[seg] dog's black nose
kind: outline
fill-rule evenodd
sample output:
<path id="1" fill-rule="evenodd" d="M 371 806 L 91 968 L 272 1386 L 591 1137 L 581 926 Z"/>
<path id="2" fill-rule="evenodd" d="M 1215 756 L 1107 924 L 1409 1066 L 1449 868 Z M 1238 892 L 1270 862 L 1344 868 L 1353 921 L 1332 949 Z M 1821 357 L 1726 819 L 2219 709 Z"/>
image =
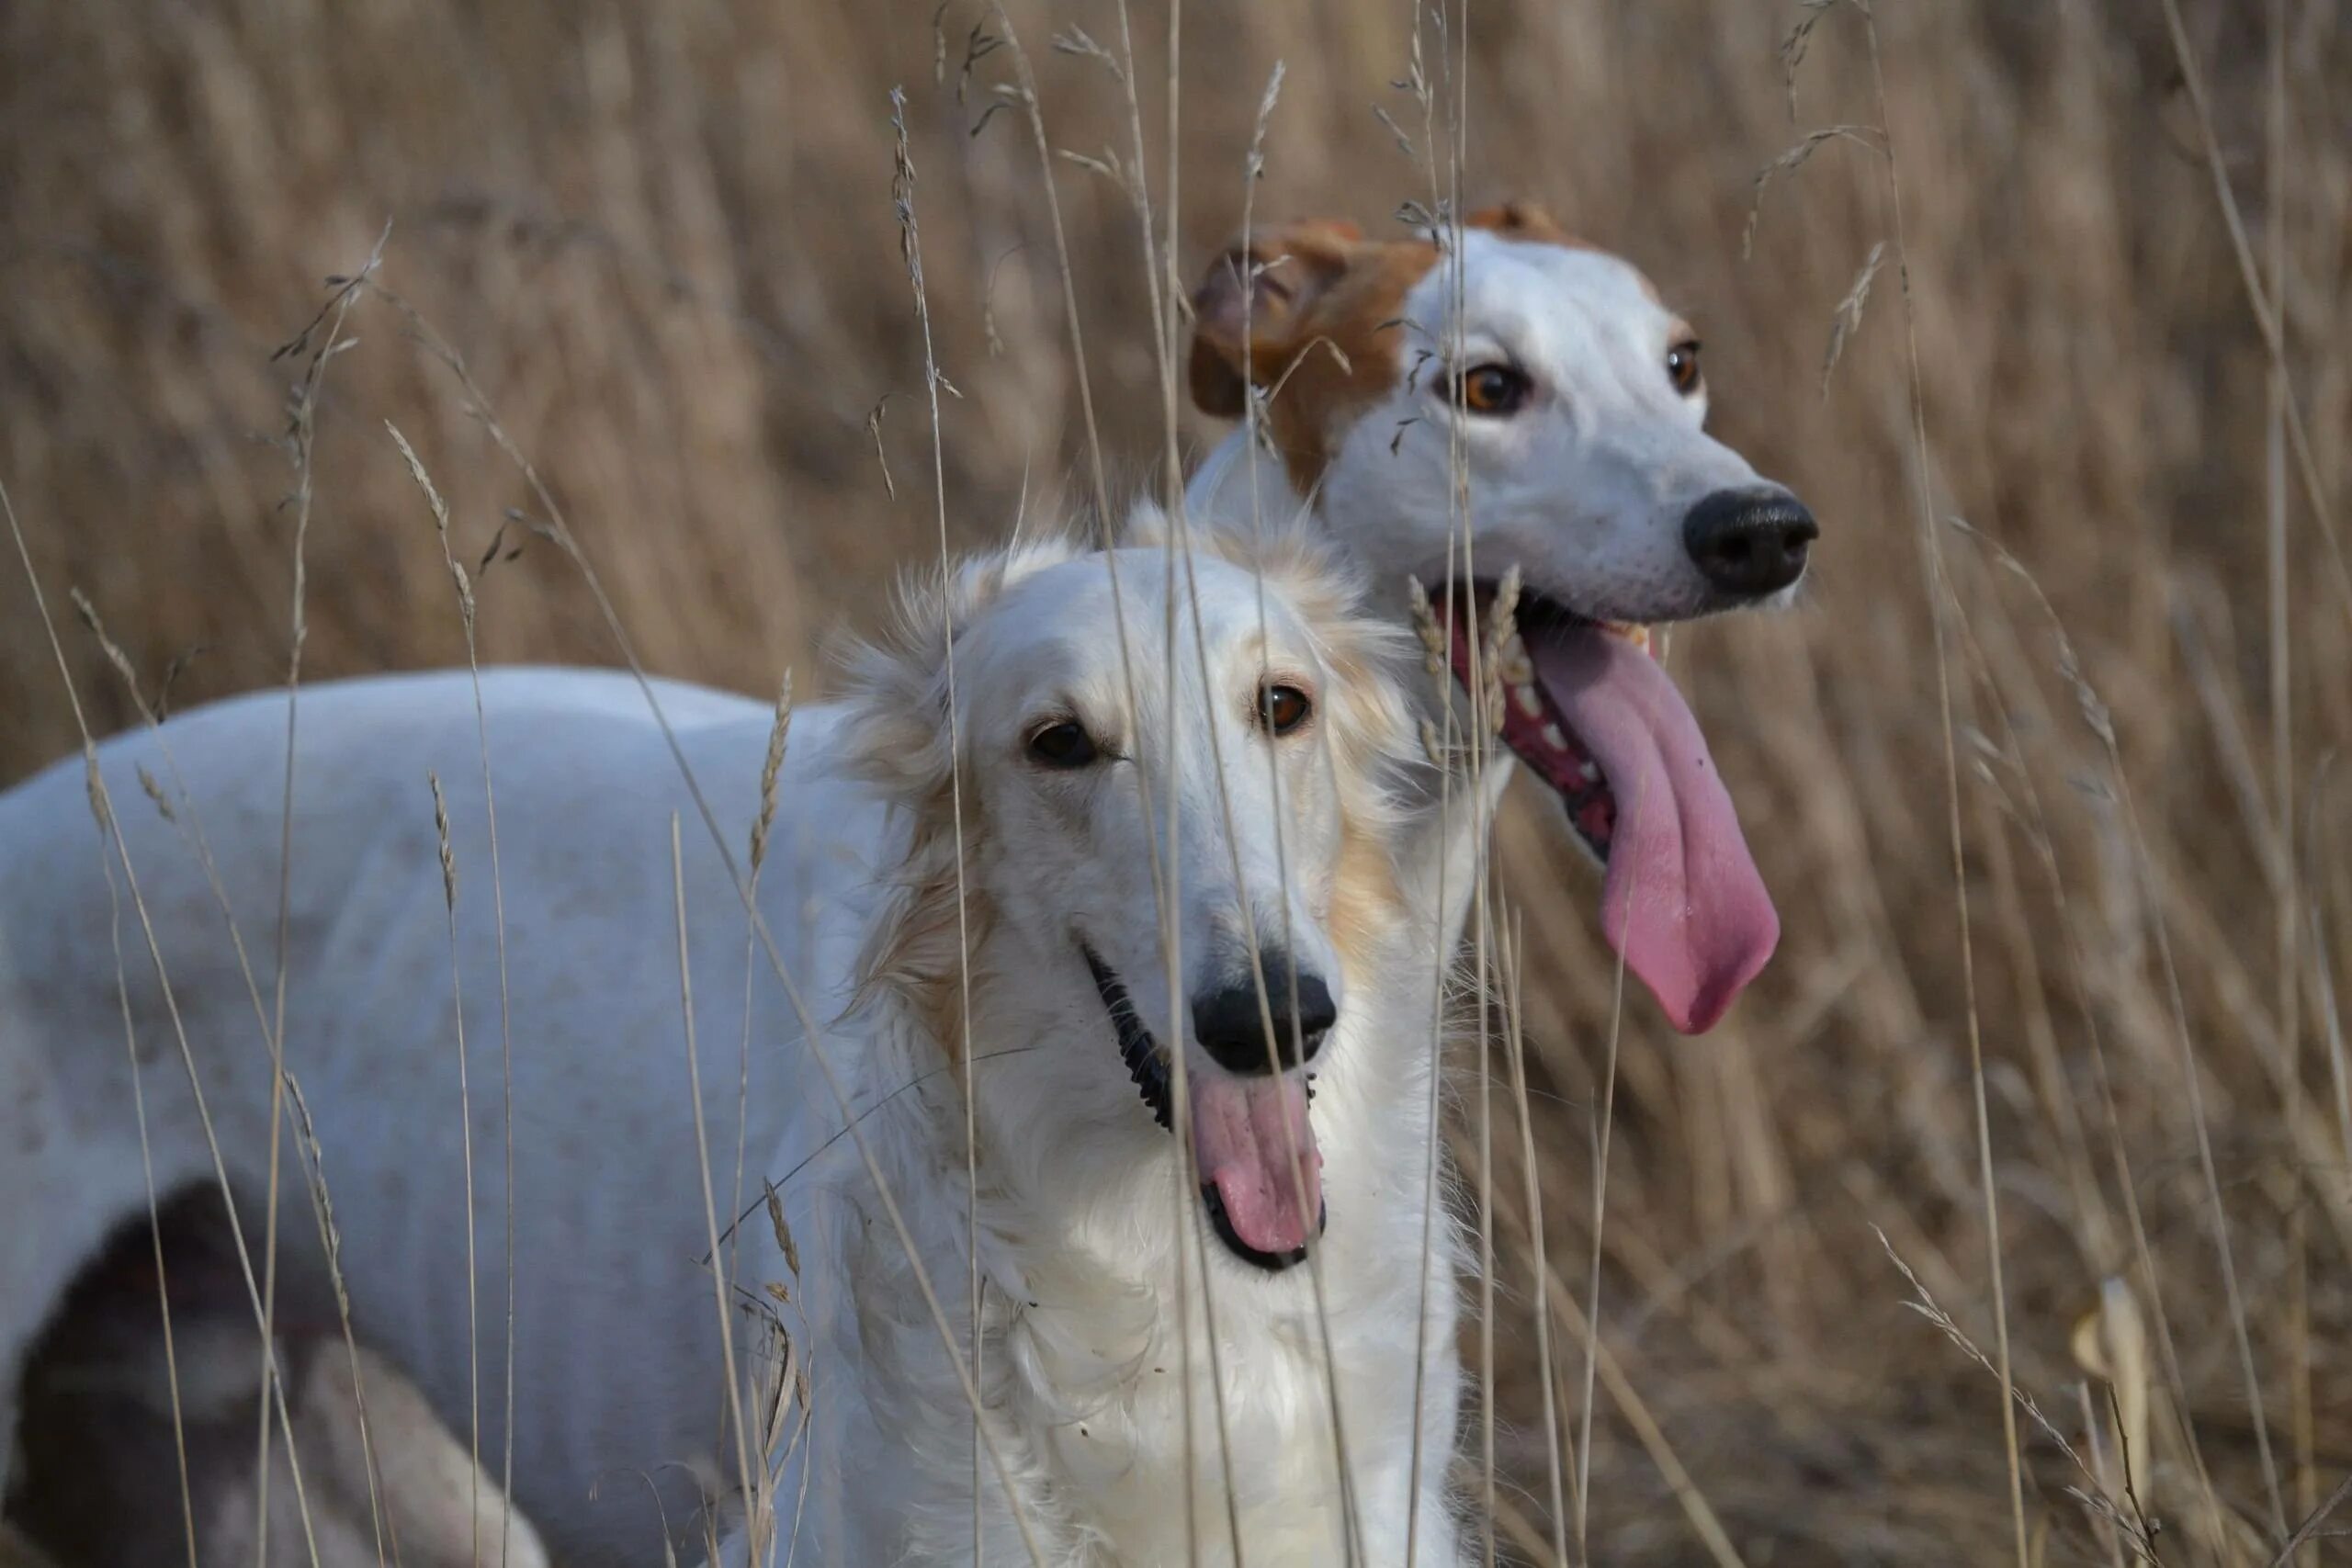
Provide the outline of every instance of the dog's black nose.
<path id="1" fill-rule="evenodd" d="M 1721 592 L 1745 599 L 1766 596 L 1795 583 L 1805 569 L 1809 546 L 1818 535 L 1817 524 L 1804 504 L 1784 490 L 1764 489 L 1715 491 L 1694 504 L 1685 519 L 1684 536 L 1687 552 L 1711 585 Z"/>
<path id="2" fill-rule="evenodd" d="M 1238 1075 L 1261 1075 L 1272 1071 L 1258 988 L 1252 976 L 1245 972 L 1215 990 L 1193 998 L 1194 1036 L 1211 1057 L 1226 1069 Z M 1315 1058 L 1338 1016 L 1329 987 L 1318 976 L 1302 968 L 1295 976 L 1295 1010 L 1296 1032 L 1294 1035 L 1294 998 L 1290 962 L 1282 953 L 1267 953 L 1262 962 L 1267 1000 L 1274 1022 L 1281 1066 L 1286 1068 Z"/>

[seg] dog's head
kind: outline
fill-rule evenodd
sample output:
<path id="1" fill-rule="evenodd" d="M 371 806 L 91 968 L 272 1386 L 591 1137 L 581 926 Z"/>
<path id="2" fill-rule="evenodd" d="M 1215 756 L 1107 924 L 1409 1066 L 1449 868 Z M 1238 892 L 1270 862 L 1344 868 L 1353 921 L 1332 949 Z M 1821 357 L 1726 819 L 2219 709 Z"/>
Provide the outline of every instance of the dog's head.
<path id="1" fill-rule="evenodd" d="M 1801 579 L 1816 526 L 1804 505 L 1703 430 L 1708 397 L 1696 334 L 1628 262 L 1571 240 L 1540 209 L 1514 203 L 1470 218 L 1455 265 L 1428 239 L 1368 240 L 1351 224 L 1323 221 L 1283 225 L 1219 257 L 1198 291 L 1191 374 L 1194 400 L 1208 412 L 1239 418 L 1254 389 L 1263 396 L 1264 434 L 1296 492 L 1397 600 L 1407 576 L 1457 591 L 1436 607 L 1457 671 L 1472 688 L 1498 684 L 1502 739 L 1560 798 L 1581 840 L 1609 865 L 1605 929 L 1680 1029 L 1709 1028 L 1770 955 L 1779 930 L 1726 795 L 1685 705 L 1646 651 L 1646 626 L 1785 600 Z M 1195 510 L 1235 513 L 1238 464 L 1205 468 L 1192 489 Z M 1518 643 L 1482 636 L 1506 578 L 1515 579 Z"/>
<path id="2" fill-rule="evenodd" d="M 990 1158 L 1050 1163 L 1027 1176 L 1068 1185 L 1088 1149 L 1130 1170 L 1158 1156 L 1159 1127 L 1188 1126 L 1209 1220 L 1233 1254 L 1270 1270 L 1296 1261 L 1324 1220 L 1307 1075 L 1340 1036 L 1351 955 L 1390 905 L 1385 773 L 1411 733 L 1387 660 L 1398 635 L 1355 610 L 1353 587 L 1332 568 L 1329 546 L 1300 537 L 1251 547 L 1223 538 L 1175 557 L 1148 541 L 1107 553 L 1046 546 L 971 565 L 911 596 L 898 636 L 854 663 L 852 747 L 859 770 L 906 808 L 912 829 L 903 895 L 875 932 L 865 961 L 870 982 L 910 1006 L 950 1053 L 972 1049 L 984 1122 L 1001 1132 Z M 958 915 L 956 802 L 961 799 L 963 895 Z"/>

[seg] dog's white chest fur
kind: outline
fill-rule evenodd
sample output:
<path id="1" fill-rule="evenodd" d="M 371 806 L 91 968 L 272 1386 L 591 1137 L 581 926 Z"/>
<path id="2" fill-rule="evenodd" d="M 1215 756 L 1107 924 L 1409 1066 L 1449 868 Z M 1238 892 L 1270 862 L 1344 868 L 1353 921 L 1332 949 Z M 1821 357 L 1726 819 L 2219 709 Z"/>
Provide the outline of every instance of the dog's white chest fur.
<path id="1" fill-rule="evenodd" d="M 1014 1510 L 1053 1568 L 1231 1562 L 1237 1531 L 1249 1563 L 1316 1565 L 1354 1562 L 1403 1564 L 1410 1518 L 1419 1563 L 1453 1564 L 1453 1522 L 1442 1497 L 1458 1402 L 1453 1235 L 1442 1212 L 1422 1238 L 1425 1141 L 1375 1147 L 1357 1135 L 1378 1099 L 1387 1117 L 1426 1100 L 1427 1079 L 1407 1061 L 1368 1060 L 1383 1042 L 1348 1041 L 1317 1101 L 1334 1210 L 1320 1258 L 1323 1311 L 1306 1267 L 1271 1277 L 1238 1264 L 1197 1227 L 1181 1299 L 1167 1236 L 1198 1224 L 1198 1201 L 1170 1187 L 1174 1162 L 1115 1192 L 1091 1186 L 1084 1166 L 1068 1173 L 1069 1201 L 983 1191 L 984 1333 L 978 1370 L 997 1455 L 1012 1481 L 1011 1503 L 984 1449 L 979 1457 L 981 1559 L 1014 1565 L 1031 1560 Z M 845 1280 L 846 1293 L 812 1289 L 815 1494 L 842 1500 L 803 1519 L 803 1535 L 881 1553 L 876 1562 L 971 1562 L 975 1464 L 969 1408 L 888 1218 L 862 1191 L 862 1165 L 838 1165 L 841 1183 L 794 1204 L 805 1278 Z M 934 1259 L 964 1248 L 962 1170 L 935 1161 L 956 1140 L 947 1126 L 916 1127 L 953 1110 L 944 1098 L 875 1140 L 910 1224 L 935 1234 Z M 969 1349 L 967 1279 L 933 1272 L 960 1347 Z M 1412 1416 L 1417 1393 L 1422 1416 L 1418 1509 Z M 1335 1404 L 1345 1440 L 1346 1491 L 1333 1423 Z"/>

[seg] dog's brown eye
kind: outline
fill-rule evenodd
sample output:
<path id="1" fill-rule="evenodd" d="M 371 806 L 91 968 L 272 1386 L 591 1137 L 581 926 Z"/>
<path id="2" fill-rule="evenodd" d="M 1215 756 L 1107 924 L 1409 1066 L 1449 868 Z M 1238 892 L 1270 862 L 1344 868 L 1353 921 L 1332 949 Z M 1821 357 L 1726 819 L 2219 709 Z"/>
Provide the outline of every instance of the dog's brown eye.
<path id="1" fill-rule="evenodd" d="M 1460 375 L 1456 393 L 1461 407 L 1475 414 L 1498 416 L 1514 413 L 1525 403 L 1532 390 L 1532 381 L 1523 372 L 1504 364 L 1487 364 L 1475 367 Z"/>
<path id="2" fill-rule="evenodd" d="M 1696 340 L 1690 340 L 1673 346 L 1667 355 L 1666 366 L 1671 385 L 1679 394 L 1689 396 L 1697 389 L 1701 379 L 1700 357 L 1702 344 Z"/>
<path id="3" fill-rule="evenodd" d="M 1311 700 L 1305 692 L 1294 686 L 1283 684 L 1270 684 L 1262 690 L 1261 698 L 1261 716 L 1268 729 L 1276 736 L 1285 736 L 1295 731 L 1311 716 L 1313 708 Z"/>
<path id="4" fill-rule="evenodd" d="M 1083 726 L 1076 720 L 1063 720 L 1040 728 L 1030 737 L 1027 749 L 1031 758 L 1042 765 L 1057 770 L 1072 770 L 1086 767 L 1098 760 L 1100 753 L 1093 739 Z"/>

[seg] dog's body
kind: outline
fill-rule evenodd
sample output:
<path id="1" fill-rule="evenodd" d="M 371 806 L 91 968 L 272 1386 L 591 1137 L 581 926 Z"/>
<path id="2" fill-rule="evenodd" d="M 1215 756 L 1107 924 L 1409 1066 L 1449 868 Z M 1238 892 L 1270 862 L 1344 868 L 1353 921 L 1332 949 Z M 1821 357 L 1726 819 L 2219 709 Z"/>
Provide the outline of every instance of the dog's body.
<path id="1" fill-rule="evenodd" d="M 1441 1214 L 1422 1249 L 1438 910 L 1417 881 L 1447 857 L 1440 837 L 1395 843 L 1377 784 L 1407 731 L 1377 661 L 1334 675 L 1351 622 L 1332 599 L 1310 621 L 1270 592 L 1279 657 L 1321 691 L 1329 762 L 1289 741 L 1283 847 L 1262 746 L 1184 670 L 1172 694 L 1158 668 L 1166 586 L 1156 552 L 1128 552 L 1139 752 L 1171 709 L 1189 751 L 1146 776 L 1176 775 L 1186 983 L 1231 988 L 1241 927 L 1345 998 L 1306 1122 L 1300 1073 L 1238 1077 L 1203 1056 L 1191 1072 L 1202 1180 L 1232 1195 L 1219 1223 L 1280 1251 L 1297 1206 L 1248 1187 L 1272 1169 L 1261 1111 L 1317 1146 L 1333 1218 L 1319 1247 L 1331 1359 L 1306 1268 L 1269 1274 L 1211 1239 L 1190 1249 L 1191 1297 L 1176 1291 L 1176 1235 L 1207 1232 L 1117 1054 L 1125 1043 L 1068 932 L 1078 919 L 1148 1030 L 1204 1005 L 1170 1006 L 1145 864 L 1153 840 L 1104 796 L 1094 853 L 1053 848 L 1078 826 L 1050 797 L 1028 824 L 989 820 L 1006 746 L 968 757 L 972 1045 L 979 1084 L 983 1395 L 1013 1499 L 981 1463 L 988 1559 L 1026 1561 L 1020 1521 L 1055 1565 L 1182 1560 L 1190 1472 L 1202 1562 L 1225 1556 L 1227 1475 L 1250 1562 L 1335 1562 L 1351 1511 L 1365 1562 L 1402 1562 L 1409 1514 L 1422 1563 L 1454 1562 L 1444 1488 L 1455 1409 L 1452 1235 Z M 749 1198 L 776 1179 L 798 1247 L 791 1268 L 762 1215 L 744 1230 L 736 1287 L 782 1283 L 812 1416 L 774 1492 L 775 1515 L 814 1562 L 961 1562 L 972 1553 L 972 1426 L 955 1371 L 855 1145 L 873 1152 L 960 1346 L 967 1348 L 960 981 L 932 910 L 902 889 L 940 850 L 937 779 L 910 772 L 943 718 L 912 651 L 871 666 L 865 700 L 797 715 L 757 901 L 861 1121 L 851 1138 L 633 682 L 583 671 L 504 671 L 482 679 L 499 812 L 514 1084 L 515 1500 L 567 1562 L 643 1562 L 656 1548 L 643 1471 L 676 1461 L 723 1492 L 735 1471 L 693 1113 L 673 930 L 668 813 L 679 812 L 704 1111 L 718 1205 L 729 1211 L 750 955 Z M 359 1335 L 412 1374 L 461 1433 L 479 1402 L 485 1470 L 503 1453 L 505 1151 L 498 945 L 470 682 L 458 673 L 312 689 L 300 705 L 285 1059 L 316 1129 Z M 0 1182 L 26 1216 L 0 1243 L 0 1345 L 13 1366 L 80 1264 L 149 1201 L 112 962 L 119 919 L 155 1188 L 166 1195 L 211 1182 L 211 1156 L 176 1043 L 183 1028 L 256 1257 L 269 1146 L 269 1051 L 190 834 L 200 827 L 270 1007 L 285 698 L 226 703 L 102 747 L 98 761 L 180 1016 L 172 1021 L 121 863 L 96 829 L 82 767 L 65 764 L 0 798 L 0 1016 L 8 1019 Z M 957 644 L 975 705 L 1043 660 L 1111 709 L 1109 615 L 1095 558 L 1003 567 L 989 592 L 1062 594 L 1010 609 Z M 658 694 L 720 822 L 740 837 L 755 818 L 771 716 L 756 704 L 665 684 Z M 479 1366 L 469 1353 L 457 1010 L 428 769 L 448 795 L 472 1133 Z M 1253 578 L 1200 561 L 1216 677 L 1258 668 Z M 315 1245 L 291 1131 L 283 1148 L 282 1246 Z M 1341 1507 L 1329 1416 L 1335 1397 L 1350 1438 L 1352 1508 Z M 698 1536 L 695 1488 L 665 1486 L 673 1536 Z M 763 1397 L 749 1314 L 738 1314 L 746 1401 Z M 1226 1398 L 1222 1425 L 1209 1385 L 1211 1309 Z"/>

